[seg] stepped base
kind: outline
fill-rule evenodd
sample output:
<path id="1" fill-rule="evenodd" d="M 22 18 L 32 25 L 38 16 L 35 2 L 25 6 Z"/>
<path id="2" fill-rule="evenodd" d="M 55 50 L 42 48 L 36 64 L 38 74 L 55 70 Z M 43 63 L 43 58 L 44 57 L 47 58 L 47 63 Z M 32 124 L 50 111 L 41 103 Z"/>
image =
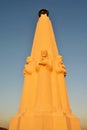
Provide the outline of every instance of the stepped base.
<path id="1" fill-rule="evenodd" d="M 37 113 L 39 114 L 34 114 L 26 115 L 26 114 L 19 116 L 21 115 L 18 115 L 12 119 L 10 123 L 10 127 L 9 130 L 81 130 L 80 125 L 79 119 L 72 115 L 71 116 L 65 115 L 60 115 L 53 113 L 55 114 L 43 114 Z"/>

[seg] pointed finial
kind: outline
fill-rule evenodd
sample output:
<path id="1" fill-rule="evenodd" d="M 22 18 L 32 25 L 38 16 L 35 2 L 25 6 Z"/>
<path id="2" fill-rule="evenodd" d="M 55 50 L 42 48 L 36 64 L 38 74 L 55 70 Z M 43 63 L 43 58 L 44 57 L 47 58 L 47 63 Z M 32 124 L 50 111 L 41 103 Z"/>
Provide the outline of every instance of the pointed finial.
<path id="1" fill-rule="evenodd" d="M 49 16 L 49 11 L 46 9 L 41 9 L 38 13 L 39 18 L 41 15 L 42 14 L 47 14 L 45 15 Z"/>

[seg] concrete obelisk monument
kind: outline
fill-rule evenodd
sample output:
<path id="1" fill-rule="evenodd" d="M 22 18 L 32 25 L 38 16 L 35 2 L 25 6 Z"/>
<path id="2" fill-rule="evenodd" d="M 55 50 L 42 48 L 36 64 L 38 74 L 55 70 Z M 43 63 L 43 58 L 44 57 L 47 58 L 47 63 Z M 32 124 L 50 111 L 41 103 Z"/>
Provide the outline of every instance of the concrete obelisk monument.
<path id="1" fill-rule="evenodd" d="M 80 128 L 80 124 L 79 119 L 74 116 L 71 111 L 69 103 L 68 98 L 67 90 L 65 80 L 66 73 L 66 69 L 63 63 L 62 56 L 59 55 L 53 30 L 51 22 L 49 18 L 49 12 L 45 9 L 43 9 L 38 12 L 39 17 L 36 29 L 32 48 L 31 55 L 26 59 L 26 63 L 24 69 L 24 84 L 21 102 L 18 114 L 11 120 L 9 130 L 81 130 Z"/>

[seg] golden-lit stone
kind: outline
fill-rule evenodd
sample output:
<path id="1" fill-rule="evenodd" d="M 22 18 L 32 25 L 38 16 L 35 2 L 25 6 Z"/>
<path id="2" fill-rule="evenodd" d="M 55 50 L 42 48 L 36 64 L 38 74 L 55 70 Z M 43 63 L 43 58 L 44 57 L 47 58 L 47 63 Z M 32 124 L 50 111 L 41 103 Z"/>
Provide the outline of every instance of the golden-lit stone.
<path id="1" fill-rule="evenodd" d="M 53 31 L 51 22 L 47 14 L 49 13 L 45 12 L 43 11 L 41 12 L 40 12 L 35 33 L 31 54 L 26 60 L 26 64 L 24 67 L 24 84 L 21 102 L 18 114 L 11 120 L 9 130 L 81 130 L 80 125 L 79 119 L 74 116 L 71 111 L 69 103 L 68 98 L 67 90 L 65 81 L 66 71 L 65 65 L 63 63 L 62 56 L 60 56 L 57 49 L 55 37 Z"/>

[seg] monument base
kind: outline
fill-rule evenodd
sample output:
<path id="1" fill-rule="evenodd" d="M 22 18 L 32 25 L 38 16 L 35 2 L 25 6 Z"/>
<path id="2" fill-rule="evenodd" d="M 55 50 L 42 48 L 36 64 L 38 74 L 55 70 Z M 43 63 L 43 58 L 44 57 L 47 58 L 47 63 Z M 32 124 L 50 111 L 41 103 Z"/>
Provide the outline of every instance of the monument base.
<path id="1" fill-rule="evenodd" d="M 12 119 L 10 123 L 10 127 L 9 130 L 81 130 L 80 125 L 79 119 L 72 115 L 66 115 L 62 114 L 60 115 L 56 113 L 50 113 L 46 114 L 48 113 L 40 114 L 42 113 L 32 114 L 28 114 L 24 113 L 26 114 L 18 115 Z"/>

